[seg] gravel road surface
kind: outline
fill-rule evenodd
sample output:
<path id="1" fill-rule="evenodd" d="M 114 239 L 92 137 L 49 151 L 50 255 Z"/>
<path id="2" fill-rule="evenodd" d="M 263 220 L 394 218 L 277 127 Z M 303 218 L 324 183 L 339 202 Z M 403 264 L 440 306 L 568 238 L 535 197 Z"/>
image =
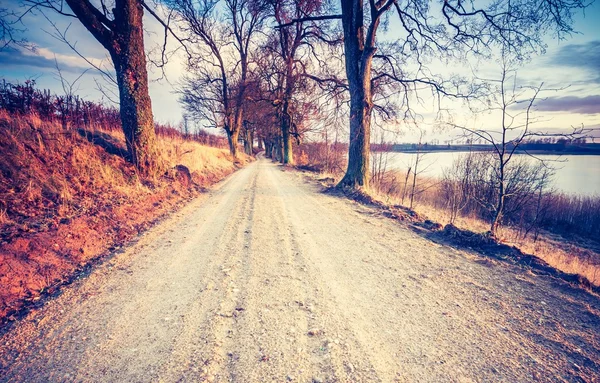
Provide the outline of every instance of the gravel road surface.
<path id="1" fill-rule="evenodd" d="M 138 242 L 97 267 L 89 276 L 67 287 L 61 295 L 16 323 L 0 340 L 0 382 L 437 382 L 563 382 L 600 381 L 600 299 L 556 280 L 432 242 L 369 207 L 320 192 L 320 187 L 297 171 L 286 170 L 263 157 L 238 172 L 142 236 Z"/>

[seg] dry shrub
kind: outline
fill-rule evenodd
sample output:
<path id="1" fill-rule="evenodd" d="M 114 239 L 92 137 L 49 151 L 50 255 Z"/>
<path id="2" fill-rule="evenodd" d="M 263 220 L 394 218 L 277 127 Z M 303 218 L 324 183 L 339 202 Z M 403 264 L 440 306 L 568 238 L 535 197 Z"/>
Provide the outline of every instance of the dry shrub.
<path id="1" fill-rule="evenodd" d="M 499 229 L 497 236 L 502 242 L 516 246 L 523 251 L 537 256 L 559 270 L 584 276 L 594 284 L 600 285 L 600 256 L 598 238 L 600 234 L 600 198 L 588 196 L 570 196 L 548 192 L 539 192 L 543 182 L 547 182 L 540 166 L 528 166 L 522 162 L 515 162 L 512 175 L 508 180 L 514 191 L 508 201 L 504 219 L 504 226 Z M 480 179 L 489 175 L 489 168 L 482 169 L 479 165 L 489 166 L 480 158 L 468 158 L 462 162 L 453 164 L 443 181 L 419 176 L 414 210 L 440 223 L 453 224 L 459 228 L 481 233 L 489 231 L 491 215 L 490 209 L 494 204 L 495 195 L 489 179 Z M 374 178 L 371 192 L 386 203 L 408 206 L 408 198 L 411 182 L 402 171 L 386 171 Z"/>
<path id="2" fill-rule="evenodd" d="M 0 225 L 9 223 L 10 221 L 8 217 L 7 211 L 6 208 L 0 208 Z"/>

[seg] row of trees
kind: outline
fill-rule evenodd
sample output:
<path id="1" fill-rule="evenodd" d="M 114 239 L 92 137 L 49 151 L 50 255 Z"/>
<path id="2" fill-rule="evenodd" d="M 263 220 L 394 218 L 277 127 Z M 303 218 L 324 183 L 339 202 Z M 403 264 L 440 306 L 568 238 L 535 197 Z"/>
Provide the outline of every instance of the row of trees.
<path id="1" fill-rule="evenodd" d="M 519 60 L 543 48 L 542 37 L 549 31 L 559 36 L 571 32 L 572 14 L 587 4 L 579 0 L 497 0 L 483 4 L 451 0 L 435 3 L 413 0 L 351 0 L 328 4 L 320 0 L 166 0 L 153 7 L 142 0 L 115 0 L 111 11 L 102 0 L 97 5 L 89 0 L 65 0 L 68 8 L 60 0 L 22 0 L 27 9 L 51 10 L 61 15 L 76 17 L 109 53 L 114 65 L 119 92 L 121 121 L 132 160 L 143 172 L 150 172 L 158 165 L 150 97 L 148 93 L 147 58 L 144 46 L 143 11 L 147 11 L 165 27 L 165 38 L 172 35 L 184 48 L 190 73 L 181 89 L 182 100 L 191 115 L 225 130 L 229 139 L 231 152 L 235 157 L 240 133 L 251 148 L 253 133 L 276 152 L 283 162 L 293 163 L 293 141 L 300 139 L 308 118 L 317 116 L 322 106 L 341 101 L 339 111 L 348 111 L 349 137 L 348 166 L 340 185 L 355 188 L 367 188 L 369 183 L 371 126 L 373 117 L 389 122 L 414 122 L 416 118 L 414 104 L 424 90 L 432 93 L 439 109 L 444 98 L 469 100 L 481 96 L 486 88 L 458 76 L 439 76 L 433 72 L 427 63 L 490 56 L 497 47 Z M 338 48 L 344 50 L 339 66 L 330 51 Z M 388 24 L 393 26 L 384 40 L 377 37 Z M 178 28 L 176 34 L 170 23 L 176 19 Z M 166 10 L 169 16 L 166 22 L 160 15 Z M 3 16 L 3 26 L 13 27 Z"/>
<path id="2" fill-rule="evenodd" d="M 286 164 L 294 164 L 292 145 L 299 141 L 307 128 L 306 120 L 314 117 L 320 105 L 308 97 L 315 97 L 317 81 L 327 82 L 314 75 L 325 71 L 316 68 L 321 59 L 323 46 L 316 47 L 318 43 L 327 41 L 327 45 L 335 46 L 338 41 L 329 37 L 327 30 L 314 22 L 289 22 L 307 14 L 317 15 L 323 13 L 324 3 L 318 0 L 311 1 L 291 0 L 224 0 L 220 2 L 208 1 L 170 0 L 166 3 L 179 14 L 180 27 L 187 41 L 193 42 L 192 48 L 188 50 L 188 68 L 190 72 L 179 91 L 183 103 L 188 113 L 209 125 L 223 128 L 228 136 L 232 155 L 236 155 L 238 138 L 241 134 L 247 152 L 251 150 L 253 137 L 257 137 L 267 150 L 267 154 L 272 154 Z"/>

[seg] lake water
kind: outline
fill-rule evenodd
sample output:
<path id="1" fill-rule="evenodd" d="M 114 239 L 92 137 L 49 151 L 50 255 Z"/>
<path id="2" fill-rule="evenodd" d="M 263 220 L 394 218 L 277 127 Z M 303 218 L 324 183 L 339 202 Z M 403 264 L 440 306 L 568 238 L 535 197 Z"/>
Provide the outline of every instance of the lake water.
<path id="1" fill-rule="evenodd" d="M 564 155 L 559 157 L 555 155 L 536 155 L 536 157 L 548 160 L 558 160 L 561 162 L 548 162 L 556 170 L 552 182 L 552 187 L 562 192 L 569 194 L 594 195 L 600 196 L 600 155 Z M 454 160 L 460 156 L 468 154 L 464 152 L 431 152 L 423 155 L 419 165 L 420 169 L 428 168 L 421 176 L 441 178 L 445 169 L 452 166 Z M 410 165 L 414 163 L 415 153 L 400 153 L 394 152 L 389 154 L 388 159 L 388 169 L 395 169 L 406 171 Z M 523 156 L 529 158 L 530 161 L 537 161 L 526 155 L 522 154 L 517 156 Z"/>

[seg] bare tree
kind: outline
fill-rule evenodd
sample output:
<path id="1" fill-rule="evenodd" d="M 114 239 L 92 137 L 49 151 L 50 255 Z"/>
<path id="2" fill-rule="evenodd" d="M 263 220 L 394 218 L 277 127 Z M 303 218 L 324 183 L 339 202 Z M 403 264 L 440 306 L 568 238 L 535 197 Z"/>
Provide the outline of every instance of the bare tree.
<path id="1" fill-rule="evenodd" d="M 499 113 L 500 121 L 498 129 L 474 129 L 453 124 L 453 127 L 461 129 L 470 140 L 478 139 L 490 145 L 492 149 L 493 161 L 491 165 L 491 182 L 496 195 L 490 200 L 480 200 L 486 205 L 491 204 L 490 209 L 493 213 L 490 231 L 493 237 L 504 218 L 507 198 L 517 195 L 523 195 L 516 184 L 525 180 L 532 185 L 536 181 L 534 174 L 527 175 L 532 172 L 525 162 L 513 161 L 515 154 L 521 152 L 539 162 L 542 168 L 548 167 L 548 160 L 544 160 L 522 148 L 529 139 L 539 137 L 581 138 L 591 131 L 591 129 L 575 128 L 569 133 L 551 133 L 533 129 L 533 125 L 540 121 L 533 116 L 534 105 L 543 87 L 543 83 L 537 86 L 518 86 L 517 71 L 513 69 L 510 61 L 505 57 L 502 62 L 502 67 L 500 80 L 487 80 L 496 84 L 498 89 L 498 99 L 493 100 L 488 110 Z M 539 168 L 535 173 L 541 173 Z"/>
<path id="2" fill-rule="evenodd" d="M 270 81 L 270 77 L 273 73 L 269 68 L 269 62 L 271 66 L 275 66 L 270 54 L 259 54 L 254 56 L 255 67 L 250 76 L 246 92 L 246 100 L 244 114 L 244 119 L 252 125 L 254 134 L 258 142 L 258 146 L 259 150 L 264 148 L 266 158 L 273 158 L 281 151 L 276 148 L 276 140 L 280 135 L 280 129 L 278 129 L 278 120 L 277 109 L 273 102 L 273 95 L 277 86 L 277 82 Z"/>
<path id="3" fill-rule="evenodd" d="M 81 114 L 81 110 L 83 106 L 83 100 L 76 94 L 78 90 L 77 82 L 83 77 L 87 70 L 83 71 L 79 76 L 72 81 L 67 80 L 63 75 L 57 60 L 55 58 L 55 63 L 57 79 L 60 80 L 63 91 L 63 95 L 57 96 L 56 101 L 57 107 L 60 112 L 61 120 L 63 129 L 67 129 L 68 123 L 72 119 L 70 115 L 73 114 L 76 118 Z"/>
<path id="4" fill-rule="evenodd" d="M 275 28 L 261 47 L 252 56 L 253 66 L 248 83 L 246 113 L 250 113 L 256 116 L 257 107 L 267 107 L 271 110 L 258 114 L 274 115 L 276 130 L 266 128 L 261 121 L 254 121 L 254 124 L 260 125 L 259 134 L 270 142 L 265 142 L 265 146 L 268 150 L 266 154 L 288 164 L 294 163 L 292 147 L 299 145 L 309 132 L 316 129 L 316 121 L 322 122 L 323 109 L 330 94 L 320 91 L 328 85 L 320 85 L 321 78 L 317 77 L 312 73 L 322 74 L 321 70 L 315 67 L 319 60 L 315 50 L 314 42 L 307 37 L 305 41 L 299 37 L 293 41 L 299 44 L 296 48 L 294 56 L 289 56 L 282 54 L 279 28 Z M 291 65 L 287 65 L 282 56 L 294 58 Z M 314 30 L 306 27 L 305 33 L 316 33 L 319 29 Z M 268 132 L 264 136 L 261 132 Z"/>
<path id="5" fill-rule="evenodd" d="M 472 186 L 474 182 L 473 178 L 477 176 L 475 167 L 473 166 L 475 153 L 469 152 L 466 156 L 462 156 L 455 159 L 450 167 L 444 170 L 443 178 L 441 183 L 442 193 L 450 213 L 449 223 L 454 224 L 458 216 L 469 204 L 473 195 Z"/>
<path id="6" fill-rule="evenodd" d="M 409 92 L 417 93 L 424 88 L 430 89 L 438 100 L 443 96 L 466 98 L 477 95 L 476 89 L 457 78 L 445 78 L 433 75 L 426 65 L 426 58 L 449 59 L 465 58 L 468 52 L 479 55 L 489 54 L 494 46 L 502 45 L 522 58 L 534 50 L 543 49 L 542 34 L 552 29 L 560 36 L 571 31 L 573 11 L 586 7 L 587 3 L 581 0 L 536 1 L 524 0 L 499 0 L 487 3 L 485 7 L 479 7 L 479 3 L 456 0 L 445 0 L 440 5 L 416 0 L 370 0 L 365 4 L 364 0 L 341 1 L 341 15 L 307 16 L 298 20 L 312 20 L 341 19 L 344 33 L 345 66 L 350 95 L 350 136 L 347 171 L 339 185 L 355 188 L 367 188 L 369 179 L 371 117 L 375 110 L 387 118 L 396 108 L 389 108 L 391 94 L 401 91 L 400 103 L 406 117 L 411 118 L 415 113 L 410 104 Z M 398 32 L 401 37 L 393 43 L 377 43 L 377 34 L 380 27 L 385 23 L 388 13 L 396 13 L 400 26 Z"/>
<path id="7" fill-rule="evenodd" d="M 16 46 L 28 48 L 32 48 L 32 45 L 25 40 L 21 35 L 24 30 L 22 23 L 22 18 L 13 10 L 9 8 L 0 7 L 0 51 L 12 46 Z"/>
<path id="8" fill-rule="evenodd" d="M 391 149 L 391 145 L 385 142 L 385 132 L 381 130 L 380 135 L 379 144 L 377 145 L 376 150 L 373 150 L 373 160 L 371 172 L 371 184 L 382 185 L 387 172 L 388 159 Z"/>
<path id="9" fill-rule="evenodd" d="M 66 4 L 58 0 L 23 0 L 27 8 L 49 9 L 64 16 L 77 18 L 104 48 L 108 51 L 114 65 L 119 92 L 121 122 L 125 137 L 130 159 L 143 174 L 151 174 L 160 168 L 152 110 L 151 101 L 149 94 L 143 33 L 143 15 L 144 3 L 140 0 L 115 0 L 112 12 L 109 11 L 104 1 L 100 1 L 100 7 L 96 7 L 90 0 L 65 0 Z"/>
<path id="10" fill-rule="evenodd" d="M 249 73 L 250 52 L 265 16 L 264 10 L 260 3 L 247 0 L 225 0 L 221 1 L 203 0 L 198 1 L 186 0 L 168 0 L 167 4 L 176 11 L 183 22 L 181 27 L 188 35 L 189 41 L 197 43 L 196 49 L 189 58 L 188 65 L 193 74 L 185 79 L 180 91 L 182 103 L 191 114 L 204 120 L 213 126 L 222 127 L 227 134 L 231 154 L 236 158 L 239 135 L 242 129 L 244 105 Z"/>
<path id="11" fill-rule="evenodd" d="M 401 203 L 403 206 L 405 201 L 408 184 L 408 181 L 410 177 L 412 170 L 412 165 L 410 166 L 408 166 L 405 176 L 403 187 Z"/>
<path id="12" fill-rule="evenodd" d="M 249 119 L 244 119 L 242 126 L 241 134 L 244 146 L 244 152 L 248 155 L 252 155 L 253 153 L 254 142 L 255 132 L 255 126 Z"/>
<path id="13" fill-rule="evenodd" d="M 433 185 L 427 185 L 423 187 L 419 187 L 417 183 L 417 177 L 423 173 L 428 171 L 432 164 L 430 163 L 423 167 L 422 161 L 424 157 L 427 153 L 423 149 L 426 144 L 423 143 L 423 139 L 425 132 L 423 129 L 419 128 L 419 140 L 416 146 L 416 150 L 414 160 L 408 170 L 407 175 L 407 180 L 412 168 L 412 182 L 410 194 L 409 193 L 410 201 L 409 207 L 411 210 L 414 206 L 414 202 L 415 196 L 425 191 Z"/>
<path id="14" fill-rule="evenodd" d="M 322 62 L 319 58 L 315 44 L 323 42 L 333 46 L 342 40 L 330 37 L 322 27 L 313 21 L 304 21 L 300 18 L 306 14 L 319 15 L 325 11 L 324 2 L 320 0 L 267 0 L 269 7 L 269 13 L 276 23 L 272 40 L 264 47 L 274 52 L 280 64 L 277 69 L 279 73 L 276 101 L 280 123 L 282 144 L 282 162 L 288 164 L 294 164 L 292 145 L 294 133 L 298 137 L 296 132 L 294 132 L 292 114 L 290 110 L 294 101 L 294 94 L 306 84 L 301 78 L 307 74 L 308 59 L 312 59 L 317 62 Z M 298 22 L 290 23 L 295 18 Z"/>

